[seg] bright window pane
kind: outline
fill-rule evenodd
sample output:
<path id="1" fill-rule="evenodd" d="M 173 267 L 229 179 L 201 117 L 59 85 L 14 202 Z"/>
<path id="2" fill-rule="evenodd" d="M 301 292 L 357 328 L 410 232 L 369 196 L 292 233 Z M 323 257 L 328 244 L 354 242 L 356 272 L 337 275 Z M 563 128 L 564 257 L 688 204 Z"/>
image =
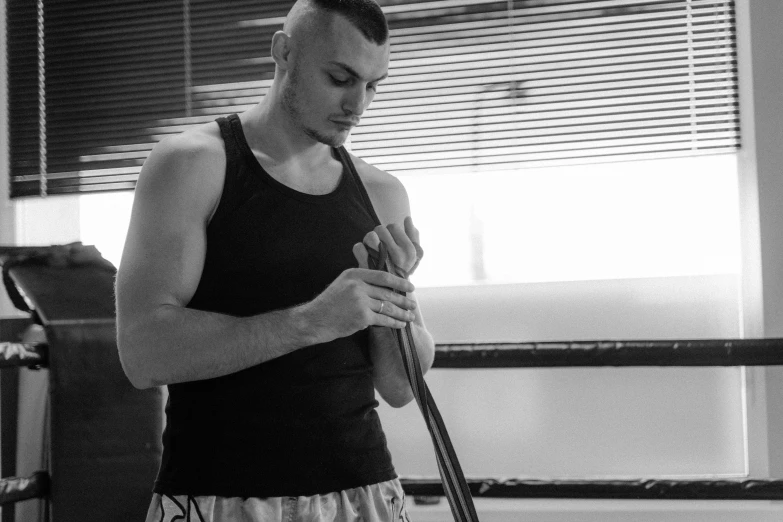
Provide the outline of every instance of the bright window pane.
<path id="1" fill-rule="evenodd" d="M 115 192 L 79 196 L 80 212 L 81 240 L 84 244 L 95 245 L 105 258 L 118 267 L 120 261 L 128 227 L 133 199 L 133 192 Z"/>
<path id="2" fill-rule="evenodd" d="M 723 155 L 557 167 L 511 171 L 402 177 L 411 199 L 412 212 L 426 255 L 414 279 L 418 286 L 439 286 L 676 276 L 733 273 L 739 272 L 739 233 L 736 156 Z"/>

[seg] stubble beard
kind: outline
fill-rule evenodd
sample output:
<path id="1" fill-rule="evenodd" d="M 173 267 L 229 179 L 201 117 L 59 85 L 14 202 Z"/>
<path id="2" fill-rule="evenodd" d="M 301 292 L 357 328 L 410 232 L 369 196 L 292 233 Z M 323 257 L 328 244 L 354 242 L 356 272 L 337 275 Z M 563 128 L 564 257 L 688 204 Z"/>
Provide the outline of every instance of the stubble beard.
<path id="1" fill-rule="evenodd" d="M 298 69 L 295 65 L 289 72 L 288 80 L 284 87 L 282 99 L 282 105 L 286 112 L 290 115 L 293 122 L 308 136 L 317 142 L 322 143 L 335 148 L 343 145 L 347 138 L 347 134 L 337 133 L 330 135 L 308 126 L 305 122 L 304 115 L 305 110 L 301 106 L 300 100 L 298 94 L 298 90 L 300 86 L 300 78 L 298 73 Z"/>

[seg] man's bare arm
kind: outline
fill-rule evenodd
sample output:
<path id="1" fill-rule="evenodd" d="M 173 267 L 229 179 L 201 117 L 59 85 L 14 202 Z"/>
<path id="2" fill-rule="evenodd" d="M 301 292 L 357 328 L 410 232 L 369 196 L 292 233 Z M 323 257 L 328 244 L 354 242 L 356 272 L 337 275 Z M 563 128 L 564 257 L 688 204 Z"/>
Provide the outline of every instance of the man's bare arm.
<path id="1" fill-rule="evenodd" d="M 374 327 L 370 330 L 371 339 L 370 352 L 374 367 L 373 378 L 375 386 L 382 398 L 391 406 L 397 408 L 404 406 L 414 399 L 398 346 L 394 329 L 380 327 Z M 422 372 L 426 373 L 432 366 L 434 359 L 434 340 L 424 325 L 421 313 L 418 306 L 414 310 L 416 317 L 410 324 Z M 415 300 L 413 294 L 409 292 L 408 297 Z"/>
<path id="2" fill-rule="evenodd" d="M 403 266 L 402 257 L 407 257 L 411 265 L 416 256 L 411 244 L 406 245 L 407 252 L 403 252 L 393 246 L 402 244 L 413 235 L 418 236 L 410 217 L 410 207 L 406 191 L 399 181 L 388 174 L 377 172 L 384 181 L 375 185 L 368 183 L 368 190 L 374 206 L 383 225 L 372 232 L 389 247 L 392 257 L 398 256 L 397 264 Z M 413 400 L 413 396 L 396 339 L 395 332 L 389 328 L 370 328 L 370 355 L 374 365 L 373 376 L 374 385 L 383 399 L 393 407 L 401 407 Z M 425 327 L 420 308 L 416 302 L 415 294 L 411 291 L 407 296 L 415 305 L 411 310 L 416 316 L 410 323 L 422 371 L 426 373 L 432 365 L 435 351 L 433 338 Z M 366 266 L 366 251 L 362 252 L 362 247 L 358 245 L 353 249 L 361 267 Z M 367 173 L 369 166 L 365 163 L 357 160 Z M 365 241 L 374 241 L 372 234 L 368 234 Z M 374 248 L 378 245 L 370 244 Z M 418 242 L 418 237 L 413 238 Z"/>
<path id="3" fill-rule="evenodd" d="M 138 182 L 130 226 L 117 279 L 117 311 L 118 347 L 125 372 L 134 385 L 140 388 L 217 377 L 244 369 L 304 347 L 347 335 L 373 324 L 400 327 L 405 323 L 372 312 L 371 303 L 380 286 L 389 286 L 403 290 L 413 288 L 407 281 L 369 270 L 348 269 L 313 301 L 292 308 L 243 318 L 185 308 L 199 284 L 206 251 L 206 226 L 218 203 L 222 189 L 225 157 L 218 135 L 193 133 L 167 140 L 158 145 L 145 163 Z"/>

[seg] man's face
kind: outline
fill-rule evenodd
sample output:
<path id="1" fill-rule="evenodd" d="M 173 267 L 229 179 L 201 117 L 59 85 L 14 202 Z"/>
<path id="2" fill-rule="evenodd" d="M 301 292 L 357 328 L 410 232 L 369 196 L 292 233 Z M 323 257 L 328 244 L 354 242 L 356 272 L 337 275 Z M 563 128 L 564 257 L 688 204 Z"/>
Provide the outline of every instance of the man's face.
<path id="1" fill-rule="evenodd" d="M 307 42 L 298 42 L 283 88 L 283 106 L 294 122 L 303 132 L 314 140 L 334 147 L 342 145 L 374 97 L 378 82 L 387 76 L 389 57 L 389 44 L 378 45 L 366 39 L 362 33 L 341 16 L 332 14 L 330 23 L 323 24 L 318 36 Z"/>

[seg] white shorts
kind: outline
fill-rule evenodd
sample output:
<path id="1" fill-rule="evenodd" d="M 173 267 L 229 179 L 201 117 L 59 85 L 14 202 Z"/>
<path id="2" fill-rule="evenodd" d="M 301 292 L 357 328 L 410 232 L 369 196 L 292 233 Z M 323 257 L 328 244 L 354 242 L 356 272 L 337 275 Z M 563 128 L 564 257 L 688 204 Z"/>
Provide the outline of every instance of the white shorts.
<path id="1" fill-rule="evenodd" d="M 410 522 L 405 507 L 405 495 L 398 478 L 387 482 L 320 495 L 293 497 L 277 497 L 257 498 L 176 495 L 174 496 L 154 494 L 145 522 L 375 522 Z"/>

